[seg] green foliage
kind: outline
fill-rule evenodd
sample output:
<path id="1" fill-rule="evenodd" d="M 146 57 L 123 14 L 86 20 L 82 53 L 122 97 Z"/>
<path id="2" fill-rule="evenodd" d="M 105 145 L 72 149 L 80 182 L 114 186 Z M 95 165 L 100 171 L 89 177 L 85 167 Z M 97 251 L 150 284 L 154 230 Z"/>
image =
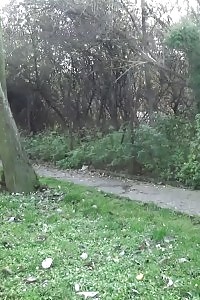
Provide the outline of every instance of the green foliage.
<path id="1" fill-rule="evenodd" d="M 161 175 L 162 178 L 171 180 L 175 180 L 179 181 L 180 179 L 178 173 L 185 161 L 186 161 L 190 151 L 189 146 L 190 141 L 194 138 L 195 132 L 195 126 L 194 122 L 183 118 L 177 117 L 160 117 L 155 121 L 155 126 L 160 133 L 165 136 L 168 148 L 168 153 L 165 153 L 166 156 L 164 158 L 165 163 L 163 164 L 164 168 L 162 168 Z"/>
<path id="2" fill-rule="evenodd" d="M 51 133 L 44 133 L 24 140 L 26 148 L 31 158 L 46 161 L 54 162 L 60 167 L 65 169 L 74 168 L 82 168 L 83 165 L 93 166 L 95 168 L 123 171 L 133 174 L 143 174 L 159 180 L 177 181 L 196 188 L 200 186 L 200 118 L 197 114 L 196 121 L 191 121 L 178 117 L 158 116 L 153 125 L 154 126 L 144 125 L 139 126 L 133 133 L 127 128 L 126 132 L 120 131 L 111 133 L 106 136 L 100 138 L 100 134 L 95 140 L 88 137 L 86 141 L 81 144 L 76 143 L 76 148 L 71 151 L 69 149 L 70 141 L 68 137 L 59 134 L 55 132 Z"/>
<path id="3" fill-rule="evenodd" d="M 194 138 L 193 138 L 189 144 L 189 153 L 187 159 L 183 164 L 180 170 L 179 175 L 181 181 L 190 186 L 194 188 L 200 188 L 200 115 L 197 115 L 196 118 L 195 128 L 196 130 Z"/>
<path id="4" fill-rule="evenodd" d="M 130 130 L 126 131 L 123 142 L 121 144 L 123 132 L 114 132 L 102 138 L 86 143 L 72 151 L 66 154 L 65 158 L 57 162 L 58 166 L 64 168 L 81 168 L 83 164 L 90 165 L 96 168 L 107 168 L 113 170 L 124 170 L 130 173 L 137 174 L 138 172 L 152 176 L 163 180 L 178 181 L 191 185 L 191 182 L 186 180 L 183 174 L 183 165 L 188 162 L 191 150 L 190 142 L 195 140 L 196 124 L 184 119 L 176 117 L 158 117 L 153 127 L 146 125 L 141 125 L 132 136 Z M 142 167 L 138 171 L 138 165 Z"/>
<path id="5" fill-rule="evenodd" d="M 196 25 L 189 21 L 181 21 L 183 22 L 177 24 L 173 26 L 166 37 L 166 42 L 169 47 L 177 50 L 181 50 L 187 53 L 189 55 L 190 51 L 194 51 L 198 45 L 199 45 L 200 41 L 199 31 Z"/>
<path id="6" fill-rule="evenodd" d="M 69 150 L 69 144 L 70 146 L 69 137 L 67 137 L 63 134 L 59 134 L 58 132 L 54 131 L 52 132 L 47 132 L 38 134 L 31 137 L 23 137 L 23 142 L 26 150 L 30 158 L 29 159 L 55 162 L 64 158 Z"/>
<path id="7" fill-rule="evenodd" d="M 125 135 L 125 142 L 121 143 L 123 132 L 118 131 L 110 134 L 102 138 L 99 138 L 93 141 L 89 141 L 88 143 L 85 143 L 76 149 L 67 153 L 66 157 L 58 162 L 58 165 L 63 168 L 79 168 L 85 164 L 91 165 L 96 168 L 103 168 L 107 167 L 114 168 L 126 166 L 132 156 L 131 155 L 132 147 L 130 141 L 130 132 L 128 131 Z"/>
<path id="8" fill-rule="evenodd" d="M 200 77 L 200 34 L 198 26 L 189 21 L 184 21 L 171 28 L 171 29 L 166 38 L 166 43 L 170 48 L 183 51 L 185 53 L 189 63 L 189 77 L 190 85 L 193 90 L 197 106 L 197 111 L 200 112 Z"/>
<path id="9" fill-rule="evenodd" d="M 168 163 L 165 158 L 169 156 L 169 148 L 168 141 L 163 133 L 158 131 L 157 128 L 153 128 L 147 125 L 143 125 L 139 127 L 139 128 L 135 133 L 135 140 L 133 145 L 137 161 L 142 164 L 146 169 L 155 173 L 158 174 L 164 169 L 166 169 Z"/>

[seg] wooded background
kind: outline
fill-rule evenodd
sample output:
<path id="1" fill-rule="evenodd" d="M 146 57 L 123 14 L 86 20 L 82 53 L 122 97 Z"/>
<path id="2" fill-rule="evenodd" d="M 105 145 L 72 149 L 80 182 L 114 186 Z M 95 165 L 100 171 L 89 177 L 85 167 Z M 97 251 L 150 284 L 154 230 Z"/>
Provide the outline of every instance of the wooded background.
<path id="1" fill-rule="evenodd" d="M 139 3 L 127 0 L 89 0 L 85 1 L 61 0 L 37 0 L 33 1 L 25 0 L 17 4 L 13 0 L 3 12 L 4 26 L 4 35 L 7 58 L 7 81 L 9 102 L 17 124 L 26 131 L 35 133 L 49 127 L 54 127 L 57 123 L 64 131 L 84 133 L 87 128 L 92 128 L 104 132 L 108 132 L 109 128 L 119 129 L 122 124 L 129 124 L 134 127 L 143 121 L 151 122 L 158 113 L 179 115 L 192 113 L 194 108 L 194 98 L 188 83 L 188 61 L 184 53 L 169 48 L 165 42 L 167 33 L 173 22 L 172 18 L 174 10 L 181 12 L 182 7 L 187 7 L 187 12 L 194 21 L 198 22 L 198 11 L 187 5 L 187 1 L 179 7 L 175 4 L 151 4 L 147 1 L 143 0 Z"/>

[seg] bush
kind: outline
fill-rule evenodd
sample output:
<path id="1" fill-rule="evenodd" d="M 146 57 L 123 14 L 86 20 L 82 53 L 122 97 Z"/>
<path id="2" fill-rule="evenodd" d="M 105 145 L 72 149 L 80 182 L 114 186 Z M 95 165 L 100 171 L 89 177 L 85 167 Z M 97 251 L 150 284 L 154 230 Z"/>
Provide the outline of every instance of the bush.
<path id="1" fill-rule="evenodd" d="M 167 169 L 168 163 L 166 159 L 169 155 L 170 150 L 169 148 L 168 141 L 163 133 L 159 132 L 156 128 L 153 128 L 147 125 L 141 125 L 135 133 L 134 149 L 136 160 L 140 163 L 149 171 L 155 174 L 159 175 L 162 171 Z"/>
<path id="2" fill-rule="evenodd" d="M 195 134 L 195 126 L 194 122 L 192 122 L 184 118 L 176 117 L 170 117 L 164 116 L 166 117 L 158 117 L 154 125 L 158 132 L 164 136 L 168 148 L 168 152 L 163 153 L 164 162 L 163 163 L 164 168 L 162 168 L 160 176 L 164 179 L 181 181 L 180 180 L 179 172 L 182 167 L 184 163 L 187 159 L 190 151 L 189 143 L 193 138 Z"/>
<path id="3" fill-rule="evenodd" d="M 113 168 L 118 166 L 122 166 L 131 156 L 130 155 L 131 150 L 130 146 L 127 142 L 122 144 L 121 141 L 123 132 L 114 132 L 100 139 L 100 138 L 93 141 L 90 141 L 81 145 L 81 146 L 74 150 L 67 153 L 66 157 L 58 162 L 58 165 L 63 168 L 80 168 L 83 164 L 91 165 L 96 168 L 103 168 L 108 167 Z"/>
<path id="4" fill-rule="evenodd" d="M 128 173 L 136 174 L 140 173 L 162 180 L 178 181 L 193 187 L 200 187 L 200 117 L 198 114 L 194 122 L 182 118 L 165 116 L 159 117 L 155 120 L 153 126 L 145 125 L 141 125 L 133 132 L 128 128 L 124 131 L 113 132 L 103 137 L 99 133 L 96 139 L 90 138 L 80 144 L 76 141 L 74 150 L 70 150 L 70 142 L 69 138 L 61 134 L 54 132 L 40 134 L 33 137 L 25 138 L 24 141 L 27 151 L 31 159 L 55 162 L 60 167 L 65 169 L 74 168 L 80 168 L 84 165 L 94 166 L 94 168 L 114 170 L 122 170 Z"/>
<path id="5" fill-rule="evenodd" d="M 199 113 L 196 117 L 195 122 L 195 127 L 196 131 L 193 139 L 190 141 L 189 146 L 189 152 L 186 160 L 183 164 L 178 175 L 181 181 L 187 185 L 192 187 L 195 188 L 199 188 L 200 186 L 200 116 Z"/>
<path id="6" fill-rule="evenodd" d="M 48 161 L 55 162 L 60 160 L 64 158 L 69 150 L 69 138 L 67 137 L 63 134 L 59 134 L 58 132 L 55 131 L 51 132 L 47 132 L 38 134 L 31 137 L 23 137 L 22 139 L 26 150 L 31 160 L 41 160 L 46 162 Z"/>

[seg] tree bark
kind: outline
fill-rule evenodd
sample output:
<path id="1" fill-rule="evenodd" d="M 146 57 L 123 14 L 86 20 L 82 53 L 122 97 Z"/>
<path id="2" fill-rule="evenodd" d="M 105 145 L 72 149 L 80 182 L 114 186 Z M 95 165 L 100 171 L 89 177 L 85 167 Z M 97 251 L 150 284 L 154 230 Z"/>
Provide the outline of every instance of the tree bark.
<path id="1" fill-rule="evenodd" d="M 145 87 L 145 95 L 144 95 L 147 101 L 147 109 L 149 114 L 150 124 L 153 120 L 154 106 L 155 97 L 155 93 L 152 84 L 152 76 L 149 64 L 145 64 L 144 67 Z M 148 37 L 146 25 L 147 20 L 146 5 L 146 0 L 141 0 L 142 20 L 142 36 L 143 50 L 146 55 L 148 52 Z"/>
<path id="2" fill-rule="evenodd" d="M 7 98 L 5 67 L 4 53 L 3 48 L 2 29 L 0 23 L 0 156 L 2 161 L 3 167 L 3 172 L 5 180 L 5 184 L 6 188 L 9 192 L 27 193 L 32 192 L 39 187 L 39 181 L 35 172 L 31 165 L 30 165 L 27 157 L 21 146 L 19 134 L 13 117 L 10 108 Z"/>

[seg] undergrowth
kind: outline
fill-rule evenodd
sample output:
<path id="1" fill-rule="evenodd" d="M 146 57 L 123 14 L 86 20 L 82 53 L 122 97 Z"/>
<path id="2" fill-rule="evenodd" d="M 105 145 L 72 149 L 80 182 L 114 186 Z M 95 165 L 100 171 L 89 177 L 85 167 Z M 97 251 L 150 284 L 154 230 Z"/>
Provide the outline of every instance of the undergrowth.
<path id="1" fill-rule="evenodd" d="M 85 165 L 100 169 L 118 170 L 131 174 L 138 175 L 145 175 L 159 180 L 172 181 L 177 181 L 194 188 L 199 188 L 200 184 L 200 118 L 198 114 L 195 120 L 191 121 L 182 118 L 174 117 L 158 117 L 152 126 L 145 124 L 140 125 L 133 133 L 129 128 L 115 132 L 112 132 L 103 137 L 89 138 L 85 141 L 79 142 L 77 136 L 73 137 L 76 142 L 73 150 L 70 150 L 69 143 L 70 145 L 69 137 L 56 132 L 44 133 L 30 137 L 24 138 L 24 145 L 31 159 L 35 160 L 48 161 L 55 163 L 58 166 L 65 169 L 74 168 L 80 168 Z"/>

